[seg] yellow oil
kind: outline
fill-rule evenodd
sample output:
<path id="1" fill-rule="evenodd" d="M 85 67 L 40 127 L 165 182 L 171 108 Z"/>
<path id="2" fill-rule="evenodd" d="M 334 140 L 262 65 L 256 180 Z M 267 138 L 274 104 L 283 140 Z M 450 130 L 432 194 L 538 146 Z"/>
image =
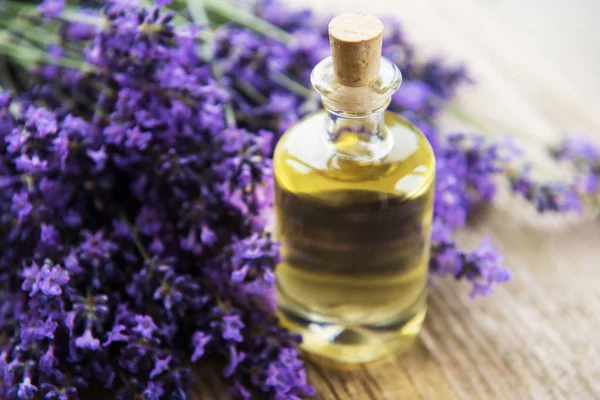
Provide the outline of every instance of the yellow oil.
<path id="1" fill-rule="evenodd" d="M 389 112 L 385 114 L 385 139 L 374 147 L 387 147 L 383 158 L 369 158 L 369 147 L 360 147 L 361 135 L 345 131 L 332 141 L 325 131 L 326 111 L 319 111 L 310 115 L 295 125 L 280 139 L 274 154 L 274 167 L 276 186 L 276 232 L 282 243 L 282 262 L 276 269 L 279 314 L 282 324 L 303 335 L 303 349 L 318 358 L 339 363 L 369 362 L 406 347 L 420 331 L 426 309 L 426 291 L 432 215 L 435 160 L 430 144 L 420 131 L 400 116 Z M 363 149 L 367 154 L 356 151 L 357 157 L 346 156 L 354 149 Z"/>

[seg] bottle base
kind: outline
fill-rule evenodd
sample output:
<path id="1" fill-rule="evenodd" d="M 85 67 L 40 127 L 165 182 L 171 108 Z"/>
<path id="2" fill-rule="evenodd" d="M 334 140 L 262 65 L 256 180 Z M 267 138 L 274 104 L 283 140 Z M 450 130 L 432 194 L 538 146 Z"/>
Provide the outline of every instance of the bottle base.
<path id="1" fill-rule="evenodd" d="M 392 320 L 376 324 L 367 324 L 324 322 L 319 318 L 310 318 L 306 314 L 296 312 L 285 304 L 279 304 L 278 315 L 281 325 L 293 331 L 302 335 L 303 341 L 300 347 L 309 358 L 320 364 L 336 367 L 342 367 L 354 364 L 369 363 L 393 354 L 399 353 L 408 349 L 421 330 L 427 311 L 426 293 L 424 292 L 410 308 Z"/>

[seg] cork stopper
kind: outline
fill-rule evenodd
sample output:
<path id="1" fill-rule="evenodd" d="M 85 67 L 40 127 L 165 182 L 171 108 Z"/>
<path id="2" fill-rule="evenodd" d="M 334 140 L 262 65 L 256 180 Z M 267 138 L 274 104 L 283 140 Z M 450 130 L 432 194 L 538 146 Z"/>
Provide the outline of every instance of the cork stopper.
<path id="1" fill-rule="evenodd" d="M 334 18 L 329 25 L 329 34 L 335 77 L 340 84 L 352 87 L 370 86 L 378 80 L 379 76 L 384 26 L 378 18 L 370 14 L 364 13 L 344 13 Z"/>

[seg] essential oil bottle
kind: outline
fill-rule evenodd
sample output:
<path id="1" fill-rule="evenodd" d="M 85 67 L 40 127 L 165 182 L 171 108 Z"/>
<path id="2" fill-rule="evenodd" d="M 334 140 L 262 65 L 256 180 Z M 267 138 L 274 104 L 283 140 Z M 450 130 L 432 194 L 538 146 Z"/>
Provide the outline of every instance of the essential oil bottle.
<path id="1" fill-rule="evenodd" d="M 314 69 L 311 76 L 313 87 L 321 94 L 324 110 L 309 115 L 289 129 L 280 140 L 274 153 L 274 171 L 276 183 L 276 233 L 282 244 L 282 262 L 276 270 L 278 303 L 278 311 L 282 324 L 303 336 L 303 350 L 318 358 L 339 363 L 359 363 L 372 361 L 408 346 L 420 331 L 425 315 L 435 164 L 432 148 L 423 134 L 405 119 L 386 110 L 392 95 L 400 86 L 401 74 L 395 64 L 381 55 L 384 25 L 371 14 L 349 13 L 334 18 L 328 26 L 332 56 L 321 61 Z"/>

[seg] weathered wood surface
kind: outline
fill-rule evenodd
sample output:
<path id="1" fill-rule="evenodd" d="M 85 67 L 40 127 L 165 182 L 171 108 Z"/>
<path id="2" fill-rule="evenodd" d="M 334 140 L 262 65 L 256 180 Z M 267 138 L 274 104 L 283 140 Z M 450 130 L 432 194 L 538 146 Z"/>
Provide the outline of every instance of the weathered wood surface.
<path id="1" fill-rule="evenodd" d="M 503 190 L 492 209 L 482 212 L 459 237 L 466 247 L 475 247 L 486 235 L 498 244 L 514 272 L 514 279 L 491 297 L 473 301 L 468 298 L 468 288 L 449 280 L 436 279 L 431 288 L 430 307 L 424 330 L 414 348 L 402 356 L 353 371 L 338 372 L 315 366 L 310 366 L 310 378 L 318 389 L 317 400 L 503 399 L 600 399 L 600 222 L 592 217 L 537 217 L 530 207 Z M 512 133 L 538 164 L 540 172 L 549 177 L 559 176 L 561 172 L 551 165 L 543 148 L 566 132 L 583 131 L 600 137 L 600 29 L 596 19 L 600 13 L 600 3 L 595 1 L 519 0 L 385 0 L 374 2 L 354 0 L 289 0 L 293 5 L 312 5 L 324 13 L 356 10 L 398 16 L 403 20 L 409 37 L 428 53 L 466 61 L 479 84 L 462 92 L 459 102 L 460 107 L 489 128 L 488 133 L 494 135 Z M 204 378 L 197 399 L 224 399 L 218 381 L 209 382 Z M 450 115 L 443 123 L 448 130 L 460 127 Z"/>

